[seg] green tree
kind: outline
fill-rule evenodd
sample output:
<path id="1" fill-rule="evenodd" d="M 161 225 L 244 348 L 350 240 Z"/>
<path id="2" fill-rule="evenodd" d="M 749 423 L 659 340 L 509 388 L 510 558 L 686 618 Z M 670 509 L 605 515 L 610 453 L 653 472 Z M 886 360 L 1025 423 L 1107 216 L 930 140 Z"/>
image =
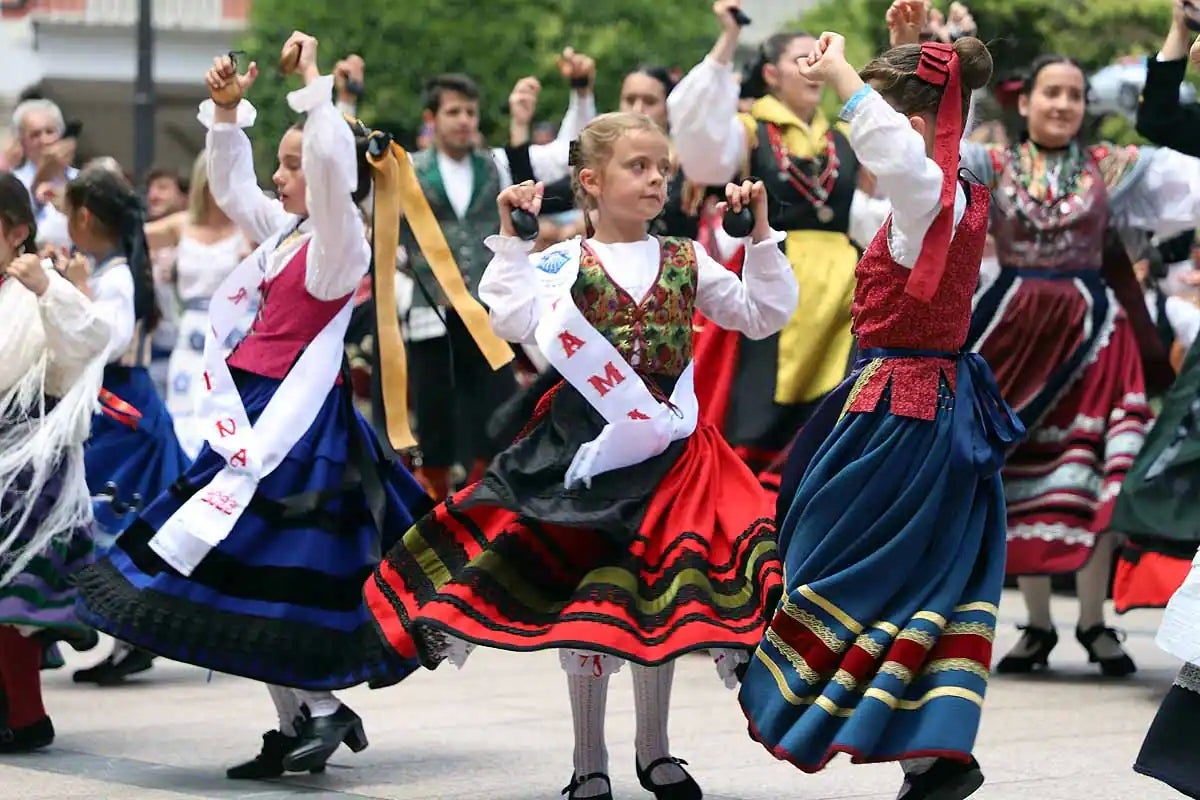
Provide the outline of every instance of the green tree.
<path id="1" fill-rule="evenodd" d="M 966 0 L 983 39 L 990 44 L 999 78 L 1022 72 L 1039 53 L 1062 53 L 1077 59 L 1089 71 L 1101 68 L 1124 56 L 1155 54 L 1169 26 L 1171 13 L 1169 0 Z M 862 64 L 887 47 L 888 36 L 884 17 L 891 0 L 823 0 L 797 23 L 805 30 L 817 34 L 825 30 L 837 31 L 847 37 L 847 54 L 852 63 Z M 1115 118 L 1101 127 L 1102 132 L 1128 142 L 1136 138 L 1131 125 Z M 945 10 L 948 0 L 936 0 L 935 5 Z"/>
<path id="2" fill-rule="evenodd" d="M 693 0 L 559 0 L 553 4 L 521 0 L 354 0 L 353 4 L 328 0 L 255 0 L 248 31 L 241 45 L 249 59 L 256 59 L 263 72 L 250 97 L 260 110 L 254 138 L 259 167 L 272 168 L 278 138 L 294 116 L 286 106 L 285 88 L 296 88 L 295 78 L 286 84 L 273 70 L 282 44 L 295 28 L 319 38 L 321 69 L 330 70 L 336 60 L 354 51 L 366 61 L 366 95 L 359 112 L 364 121 L 390 131 L 410 143 L 421 123 L 421 91 L 424 81 L 441 72 L 464 72 L 478 80 L 482 91 L 481 114 L 484 133 L 497 133 L 507 120 L 507 97 L 516 80 L 532 73 L 544 84 L 537 115 L 555 120 L 566 106 L 569 90 L 556 69 L 556 56 L 569 45 L 597 60 L 597 98 L 600 109 L 615 108 L 622 75 L 643 61 L 689 68 L 704 55 L 718 32 L 707 4 Z"/>

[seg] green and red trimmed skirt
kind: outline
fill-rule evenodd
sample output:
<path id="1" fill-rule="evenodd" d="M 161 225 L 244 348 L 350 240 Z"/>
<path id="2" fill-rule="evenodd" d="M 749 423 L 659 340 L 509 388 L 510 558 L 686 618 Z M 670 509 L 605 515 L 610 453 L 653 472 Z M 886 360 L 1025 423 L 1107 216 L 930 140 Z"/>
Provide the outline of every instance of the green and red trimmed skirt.
<path id="1" fill-rule="evenodd" d="M 607 654 L 642 664 L 660 664 L 690 651 L 720 648 L 754 650 L 780 590 L 782 579 L 769 503 L 757 481 L 713 428 L 702 423 L 694 434 L 640 465 L 595 476 L 591 488 L 563 489 L 565 471 L 578 447 L 598 435 L 605 421 L 572 386 L 561 383 L 541 398 L 528 429 L 492 462 L 483 479 L 449 498 L 415 524 L 388 553 L 365 587 L 366 601 L 383 637 L 401 658 L 418 657 L 430 669 L 445 659 L 456 641 L 508 650 L 578 649 Z M 655 380 L 669 396 L 671 380 Z"/>

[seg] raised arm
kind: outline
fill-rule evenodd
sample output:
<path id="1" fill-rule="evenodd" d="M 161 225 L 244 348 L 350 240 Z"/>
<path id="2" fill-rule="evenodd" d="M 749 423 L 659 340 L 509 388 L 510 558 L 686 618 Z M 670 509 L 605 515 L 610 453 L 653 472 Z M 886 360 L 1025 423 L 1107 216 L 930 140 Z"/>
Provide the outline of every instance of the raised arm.
<path id="1" fill-rule="evenodd" d="M 145 236 L 148 247 L 152 250 L 167 247 L 173 247 L 178 245 L 183 228 L 187 220 L 188 212 L 178 212 L 146 223 L 144 227 Z"/>
<path id="2" fill-rule="evenodd" d="M 333 75 L 321 75 L 316 65 L 317 40 L 305 34 L 295 32 L 284 48 L 300 46 L 301 53 L 297 70 L 304 80 L 306 87 L 288 94 L 288 104 L 294 112 L 307 115 L 302 142 L 301 163 L 306 183 L 306 206 L 312 230 L 306 265 L 306 289 L 319 300 L 333 300 L 354 292 L 370 264 L 370 253 L 360 212 L 352 197 L 358 185 L 358 162 L 353 134 L 348 124 L 332 102 Z"/>
<path id="3" fill-rule="evenodd" d="M 241 230 L 257 242 L 265 241 L 288 223 L 289 216 L 278 201 L 266 197 L 260 189 L 254 170 L 251 142 L 243 129 L 254 125 L 257 110 L 245 99 L 230 107 L 217 106 L 212 99 L 200 103 L 198 119 L 208 130 L 206 141 L 209 188 L 218 206 Z M 227 56 L 216 59 L 206 78 L 210 90 L 215 90 L 236 81 L 243 93 L 251 87 L 257 76 L 257 67 L 253 62 L 245 75 L 237 75 L 235 67 Z"/>
<path id="4" fill-rule="evenodd" d="M 1159 146 L 1168 147 L 1191 156 L 1200 156 L 1200 138 L 1195 134 L 1200 126 L 1200 109 L 1193 106 L 1184 107 L 1180 102 L 1180 87 L 1186 72 L 1191 36 L 1187 28 L 1182 7 L 1177 1 L 1172 26 L 1157 57 L 1148 60 L 1146 80 L 1138 110 L 1137 121 L 1137 132 Z"/>
<path id="5" fill-rule="evenodd" d="M 1147 230 L 1161 237 L 1168 237 L 1196 227 L 1200 217 L 1200 160 L 1170 149 L 1149 147 L 1137 148 L 1136 155 L 1109 197 L 1114 215 L 1122 226 Z M 1119 158 L 1124 151 L 1116 148 L 1110 157 Z"/>
<path id="6" fill-rule="evenodd" d="M 741 30 L 729 13 L 740 6 L 740 0 L 718 0 L 713 9 L 722 27 L 722 32 L 710 53 L 683 78 L 667 99 L 668 113 L 675 150 L 680 166 L 689 179 L 703 184 L 720 185 L 732 180 L 739 172 L 746 159 L 748 141 L 745 127 L 738 116 L 739 84 L 733 73 L 733 60 Z"/>

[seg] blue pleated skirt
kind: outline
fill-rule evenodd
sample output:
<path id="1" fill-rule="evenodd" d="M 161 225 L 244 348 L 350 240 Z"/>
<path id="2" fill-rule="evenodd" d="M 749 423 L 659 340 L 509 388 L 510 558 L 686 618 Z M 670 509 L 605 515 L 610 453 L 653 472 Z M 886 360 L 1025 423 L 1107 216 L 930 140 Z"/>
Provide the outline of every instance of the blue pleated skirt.
<path id="1" fill-rule="evenodd" d="M 935 418 L 929 421 L 892 415 L 887 391 L 874 413 L 817 413 L 832 422 L 832 430 L 807 429 L 792 455 L 802 463 L 788 465 L 798 482 L 792 494 L 779 500 L 786 512 L 779 527 L 779 547 L 785 563 L 785 595 L 743 679 L 740 697 L 753 736 L 776 756 L 808 772 L 820 771 L 836 753 L 848 753 L 857 763 L 933 756 L 966 759 L 974 746 L 986 687 L 1005 559 L 1005 501 L 998 471 L 963 462 L 964 447 L 956 445 L 954 403 L 974 403 L 972 381 L 960 364 L 957 399 L 943 380 Z M 828 401 L 843 404 L 856 375 Z"/>
<path id="2" fill-rule="evenodd" d="M 110 483 L 115 485 L 118 499 L 128 504 L 137 498 L 146 503 L 161 495 L 188 468 L 188 460 L 176 437 L 172 420 L 146 368 L 109 365 L 105 371 L 103 387 L 142 414 L 134 427 L 103 413 L 94 415 L 91 436 L 85 446 L 86 472 L 89 488 L 93 495 L 101 494 Z M 135 512 L 115 513 L 111 501 L 97 501 L 94 506 L 98 533 L 110 537 L 120 533 L 134 518 Z"/>
<path id="3" fill-rule="evenodd" d="M 398 682 L 418 666 L 400 659 L 381 640 L 363 603 L 363 585 L 387 548 L 433 505 L 417 482 L 400 465 L 385 461 L 368 423 L 357 413 L 345 388 L 336 385 L 325 398 L 313 424 L 280 465 L 262 481 L 253 501 L 229 534 L 186 578 L 167 565 L 148 545 L 158 528 L 225 465 L 206 444 L 185 476 L 167 493 L 156 498 L 121 536 L 107 556 L 80 574 L 81 617 L 119 639 L 169 658 L 270 683 L 312 690 L 344 688 L 366 682 L 379 687 Z M 281 381 L 234 370 L 235 379 L 251 422 L 257 420 Z"/>

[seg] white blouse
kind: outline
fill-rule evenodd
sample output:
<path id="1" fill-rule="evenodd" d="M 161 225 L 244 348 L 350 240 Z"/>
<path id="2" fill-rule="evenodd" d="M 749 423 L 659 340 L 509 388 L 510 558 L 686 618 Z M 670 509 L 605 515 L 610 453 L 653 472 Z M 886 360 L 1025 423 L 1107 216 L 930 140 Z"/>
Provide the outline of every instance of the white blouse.
<path id="1" fill-rule="evenodd" d="M 369 268 L 370 254 L 361 216 L 351 197 L 358 183 L 357 159 L 352 132 L 331 99 L 334 78 L 328 74 L 287 95 L 289 106 L 297 113 L 307 114 L 303 137 L 301 158 L 307 184 L 306 199 L 308 215 L 305 219 L 285 212 L 281 202 L 263 195 L 255 175 L 251 142 L 243 129 L 253 125 L 257 110 L 243 98 L 237 109 L 237 123 L 213 123 L 214 104 L 209 99 L 200 104 L 198 119 L 209 129 L 207 137 L 208 178 L 213 197 L 224 213 L 252 240 L 264 243 L 276 235 L 298 230 L 299 235 L 271 254 L 266 277 L 276 276 L 306 242 L 310 243 L 306 260 L 305 287 L 317 300 L 334 300 L 352 293 Z"/>
<path id="2" fill-rule="evenodd" d="M 102 320 L 107 331 L 107 359 L 109 363 L 116 363 L 122 360 L 133 343 L 136 324 L 134 281 L 131 271 L 124 258 L 114 258 L 98 266 L 87 281 L 95 315 Z"/>
<path id="3" fill-rule="evenodd" d="M 674 88 L 667 99 L 670 128 L 674 147 L 681 168 L 690 180 L 707 185 L 723 185 L 737 177 L 745 160 L 749 144 L 746 129 L 738 115 L 740 85 L 734 73 L 732 64 L 723 64 L 706 55 Z M 848 236 L 861 247 L 867 247 L 889 212 L 887 203 L 856 188 L 851 205 Z"/>
<path id="4" fill-rule="evenodd" d="M 696 307 L 720 327 L 738 331 L 753 339 L 761 339 L 780 331 L 797 307 L 799 289 L 791 266 L 777 244 L 785 235 L 773 231 L 769 239 L 748 245 L 741 279 L 710 257 L 699 243 L 693 242 L 697 261 Z M 578 273 L 577 260 L 555 265 L 556 248 L 539 253 L 536 266 L 529 256 L 533 244 L 514 237 L 492 235 L 484 243 L 495 253 L 479 285 L 480 299 L 489 307 L 492 327 L 498 336 L 512 342 L 532 344 L 543 305 L 543 284 L 536 271 L 557 268 L 554 274 L 554 292 L 568 293 Z M 649 236 L 641 241 L 625 243 L 588 242 L 614 282 L 640 303 L 659 277 L 661 257 L 659 241 Z"/>

